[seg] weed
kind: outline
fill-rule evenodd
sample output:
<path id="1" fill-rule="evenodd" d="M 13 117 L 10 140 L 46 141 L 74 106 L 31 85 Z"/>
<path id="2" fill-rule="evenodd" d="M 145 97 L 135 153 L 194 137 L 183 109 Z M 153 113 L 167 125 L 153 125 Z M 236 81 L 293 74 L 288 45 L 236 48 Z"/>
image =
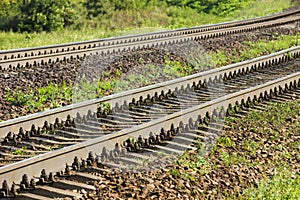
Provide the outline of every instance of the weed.
<path id="1" fill-rule="evenodd" d="M 171 175 L 175 176 L 176 177 L 180 177 L 180 173 L 176 168 L 175 170 L 174 168 L 170 170 Z"/>
<path id="2" fill-rule="evenodd" d="M 13 152 L 14 155 L 24 155 L 27 153 L 25 151 L 27 150 L 27 146 L 24 146 L 20 149 L 18 149 Z"/>
<path id="3" fill-rule="evenodd" d="M 143 58 L 141 56 L 138 60 L 139 65 L 140 64 L 143 64 L 144 62 Z"/>
<path id="4" fill-rule="evenodd" d="M 249 152 L 254 151 L 254 153 L 259 146 L 259 144 L 251 140 L 245 139 L 244 141 L 243 139 L 243 144 L 242 144 L 245 150 L 249 151 L 251 151 Z"/>
<path id="5" fill-rule="evenodd" d="M 132 137 L 130 137 L 125 141 L 129 143 L 134 143 L 138 141 L 134 138 Z"/>
<path id="6" fill-rule="evenodd" d="M 254 42 L 246 41 L 244 42 L 246 46 L 242 51 L 240 50 L 242 52 L 231 51 L 231 53 L 228 53 L 224 51 L 220 51 L 216 53 L 211 53 L 211 56 L 213 61 L 216 66 L 223 66 L 232 63 L 234 63 L 250 59 L 264 54 L 268 54 L 272 53 L 295 46 L 299 43 L 300 38 L 299 37 L 300 33 L 295 36 L 283 35 L 276 38 L 276 40 L 271 41 L 265 40 L 261 40 Z M 287 54 L 290 55 L 291 57 L 291 54 Z"/>
<path id="7" fill-rule="evenodd" d="M 115 71 L 115 75 L 116 77 L 120 77 L 122 75 L 122 71 L 117 69 Z"/>
<path id="8" fill-rule="evenodd" d="M 24 155 L 25 154 L 23 150 L 22 149 L 18 149 L 14 151 L 13 154 L 16 155 Z"/>
<path id="9" fill-rule="evenodd" d="M 50 103 L 50 108 L 56 108 L 61 106 L 62 105 L 54 100 L 58 99 L 61 100 L 61 99 L 69 101 L 70 100 L 72 95 L 71 87 L 68 87 L 65 82 L 58 86 L 50 83 L 48 86 L 40 88 L 39 87 L 35 93 L 31 88 L 28 93 L 24 93 L 23 91 L 19 90 L 18 90 L 14 92 L 10 90 L 9 89 L 5 96 L 6 101 L 10 103 L 11 105 L 20 106 L 24 106 L 31 110 L 43 109 L 47 108 L 46 103 Z"/>
<path id="10" fill-rule="evenodd" d="M 110 113 L 112 109 L 111 108 L 110 104 L 105 102 L 101 102 L 99 106 L 101 109 L 103 111 L 107 113 Z"/>
<path id="11" fill-rule="evenodd" d="M 218 144 L 221 144 L 222 146 L 229 147 L 234 147 L 235 145 L 236 144 L 232 141 L 231 140 L 229 137 L 219 137 L 218 140 Z"/>
<path id="12" fill-rule="evenodd" d="M 6 101 L 12 104 L 12 105 L 21 106 L 22 106 L 30 104 L 33 100 L 33 92 L 31 89 L 28 94 L 26 94 L 22 91 L 21 90 L 17 90 L 16 92 L 11 91 L 13 90 L 8 90 L 5 96 Z"/>
<path id="13" fill-rule="evenodd" d="M 41 132 L 42 135 L 53 135 L 56 133 L 54 131 L 46 130 L 47 129 L 42 129 Z"/>
<path id="14" fill-rule="evenodd" d="M 241 197 L 241 199 L 268 199 L 272 200 L 283 199 L 298 199 L 300 195 L 300 191 L 299 187 L 300 183 L 300 176 L 293 173 L 285 169 L 279 169 L 275 176 L 272 177 L 268 179 L 267 178 L 263 180 L 259 183 L 257 187 L 250 187 L 244 191 Z"/>
<path id="15" fill-rule="evenodd" d="M 221 152 L 220 157 L 220 158 L 224 163 L 226 167 L 229 167 L 230 163 L 231 165 L 230 160 L 230 153 L 228 152 Z"/>

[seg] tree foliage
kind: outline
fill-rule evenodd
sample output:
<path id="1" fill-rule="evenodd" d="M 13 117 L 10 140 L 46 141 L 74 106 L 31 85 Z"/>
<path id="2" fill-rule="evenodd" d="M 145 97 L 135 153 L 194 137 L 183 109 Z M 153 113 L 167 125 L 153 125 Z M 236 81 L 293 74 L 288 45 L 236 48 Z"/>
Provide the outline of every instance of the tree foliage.
<path id="1" fill-rule="evenodd" d="M 64 11 L 63 2 L 60 0 L 53 4 L 51 0 L 30 0 L 28 1 L 24 1 L 24 3 L 20 5 L 21 17 L 20 15 L 19 22 L 19 27 L 21 31 L 26 31 L 30 32 L 31 30 L 40 31 L 44 30 L 47 31 L 55 30 L 63 27 L 64 23 Z"/>
<path id="2" fill-rule="evenodd" d="M 142 9 L 146 7 L 152 0 L 87 0 L 83 3 L 88 11 L 88 16 L 97 17 L 95 16 L 104 15 L 109 15 L 115 11 L 120 10 L 133 10 Z"/>
<path id="3" fill-rule="evenodd" d="M 50 31 L 60 29 L 73 23 L 74 19 L 76 15 L 74 8 L 74 4 L 69 0 L 55 0 L 57 1 L 49 0 L 5 0 L 0 3 L 1 13 L 1 19 L 0 28 L 7 30 L 19 31 L 23 32 L 25 31 L 30 32 L 37 31 L 35 32 L 44 31 Z"/>
<path id="4" fill-rule="evenodd" d="M 212 13 L 221 16 L 225 16 L 246 6 L 246 4 L 255 0 L 171 0 L 54 0 L 0 0 L 0 30 L 10 31 L 9 30 L 24 32 L 24 31 L 29 32 L 52 31 L 73 25 L 73 28 L 80 28 L 83 23 L 101 23 L 102 19 L 111 19 L 115 13 L 120 13 L 124 12 L 131 13 L 139 13 L 144 10 L 162 6 L 166 7 L 167 6 L 174 8 L 175 12 L 177 7 L 184 7 L 195 10 L 198 12 Z"/>
<path id="5" fill-rule="evenodd" d="M 168 5 L 177 6 L 182 6 L 189 7 L 195 9 L 199 12 L 212 13 L 217 15 L 224 16 L 231 12 L 233 12 L 244 7 L 245 6 L 247 6 L 249 2 L 253 2 L 253 0 L 200 0 L 202 1 L 196 0 L 164 0 L 166 1 Z"/>
<path id="6" fill-rule="evenodd" d="M 17 21 L 16 16 L 18 12 L 17 5 L 18 7 L 19 1 L 17 0 L 4 0 L 0 1 L 0 29 L 7 31 L 11 29 L 12 29 L 15 31 L 17 31 L 18 22 Z"/>

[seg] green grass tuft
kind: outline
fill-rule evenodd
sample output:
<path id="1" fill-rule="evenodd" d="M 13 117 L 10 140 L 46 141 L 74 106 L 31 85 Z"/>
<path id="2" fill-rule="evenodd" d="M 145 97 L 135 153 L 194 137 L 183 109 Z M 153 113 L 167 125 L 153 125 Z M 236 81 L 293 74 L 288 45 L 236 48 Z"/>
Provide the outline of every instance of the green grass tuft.
<path id="1" fill-rule="evenodd" d="M 242 197 L 241 195 L 241 199 L 253 200 L 257 199 L 276 200 L 282 199 L 286 200 L 291 199 L 289 200 L 294 200 L 299 199 L 300 195 L 300 176 L 285 169 L 279 169 L 277 173 L 277 174 L 270 178 L 267 178 L 261 181 L 258 185 L 258 187 L 251 187 L 245 190 L 244 191 Z"/>

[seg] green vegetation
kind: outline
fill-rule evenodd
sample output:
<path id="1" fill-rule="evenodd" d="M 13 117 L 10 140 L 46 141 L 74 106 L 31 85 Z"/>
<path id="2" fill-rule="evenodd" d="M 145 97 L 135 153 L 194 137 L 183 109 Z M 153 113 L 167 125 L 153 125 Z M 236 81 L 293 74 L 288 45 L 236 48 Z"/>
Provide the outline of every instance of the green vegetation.
<path id="1" fill-rule="evenodd" d="M 55 30 L 62 29 L 67 26 L 71 25 L 78 19 L 76 13 L 80 12 L 79 8 L 77 5 L 79 2 L 68 0 L 56 0 L 55 3 L 50 0 L 5 0 L 0 2 L 0 20 L 0 29 L 7 31 L 11 30 L 15 32 L 17 31 L 24 32 L 30 32 L 51 31 Z"/>
<path id="2" fill-rule="evenodd" d="M 280 130 L 286 126 L 287 122 L 292 120 L 292 118 L 298 114 L 300 109 L 300 101 L 290 101 L 292 102 L 280 103 L 269 103 L 272 108 L 267 111 L 261 112 L 251 112 L 244 118 L 234 118 L 235 123 L 237 124 L 244 123 L 251 124 L 255 124 L 256 126 L 251 127 L 251 131 L 257 133 L 267 134 L 271 134 L 276 132 L 280 132 Z M 299 126 L 299 122 L 295 122 L 297 126 L 298 124 Z M 228 120 L 232 122 L 232 118 Z M 294 131 L 299 130 L 300 126 L 298 129 L 292 131 Z"/>
<path id="3" fill-rule="evenodd" d="M 300 42 L 300 32 L 297 36 L 293 36 L 285 35 L 279 36 L 274 40 L 270 41 L 266 40 L 262 40 L 255 42 L 244 41 L 245 46 L 241 49 L 233 50 L 230 52 L 223 51 L 223 50 L 216 53 L 211 54 L 213 62 L 218 66 L 223 66 L 231 63 L 235 63 L 243 61 L 249 59 L 264 55 L 280 51 L 281 50 L 290 48 L 294 46 L 297 46 Z"/>
<path id="4" fill-rule="evenodd" d="M 181 77 L 189 75 L 193 72 L 191 71 L 195 71 L 195 67 L 198 67 L 196 66 L 189 65 L 183 66 L 183 64 L 178 61 L 174 61 L 166 60 L 162 71 L 164 75 L 172 77 Z"/>
<path id="5" fill-rule="evenodd" d="M 252 17 L 262 16 L 273 13 L 280 12 L 284 9 L 288 8 L 293 6 L 295 1 L 284 1 L 278 0 L 280 1 L 268 0 L 264 0 L 263 3 L 261 3 L 257 1 L 252 2 L 247 8 L 248 9 L 242 9 L 242 12 L 237 11 L 234 13 L 233 14 L 237 16 L 234 16 L 241 19 L 254 18 Z"/>
<path id="6" fill-rule="evenodd" d="M 146 32 L 164 29 L 171 29 L 183 27 L 188 27 L 200 25 L 260 16 L 282 11 L 287 8 L 293 6 L 292 1 L 280 0 L 247 0 L 195 1 L 191 0 L 187 1 L 180 0 L 176 1 L 162 0 L 144 0 L 140 1 L 132 0 L 121 1 L 115 0 L 110 1 L 78 0 L 57 1 L 43 0 L 5 0 L 0 2 L 0 29 L 6 32 L 0 32 L 0 49 L 10 49 L 72 42 L 112 36 L 125 35 Z M 150 29 L 146 27 L 154 27 Z"/>
<path id="7" fill-rule="evenodd" d="M 266 199 L 270 200 L 287 199 L 285 200 L 292 199 L 299 199 L 300 195 L 300 187 L 299 189 L 300 181 L 300 176 L 286 169 L 279 169 L 277 173 L 277 174 L 270 178 L 263 179 L 258 185 L 258 187 L 251 187 L 247 189 L 244 191 L 242 199 L 254 200 L 255 199 Z"/>
<path id="8" fill-rule="evenodd" d="M 229 119 L 227 123 L 234 123 L 238 125 L 234 130 L 244 130 L 253 134 L 260 135 L 261 139 L 250 140 L 245 139 L 241 145 L 244 150 L 248 152 L 250 157 L 258 157 L 260 151 L 265 151 L 273 155 L 266 165 L 260 167 L 266 167 L 265 171 L 272 169 L 274 175 L 268 178 L 265 178 L 261 180 L 257 187 L 251 186 L 245 190 L 239 198 L 244 199 L 298 199 L 300 192 L 299 188 L 300 180 L 299 175 L 296 175 L 295 167 L 294 163 L 300 161 L 299 156 L 299 142 L 292 142 L 299 136 L 300 130 L 299 116 L 300 106 L 300 101 L 298 100 L 282 103 L 270 103 L 268 107 L 265 111 L 252 111 L 244 118 L 239 118 Z M 247 164 L 249 167 L 261 165 L 260 161 L 252 163 L 248 162 Z M 269 145 L 266 146 L 267 142 Z"/>
<path id="9" fill-rule="evenodd" d="M 8 90 L 8 91 L 5 96 L 7 102 L 11 103 L 11 105 L 27 107 L 29 111 L 44 110 L 54 108 L 61 107 L 63 102 L 62 100 L 66 101 L 70 101 L 72 98 L 72 88 L 70 87 L 65 83 L 60 84 L 59 86 L 51 83 L 48 86 L 40 88 L 39 87 L 35 93 L 31 88 L 28 93 L 24 93 L 24 92 L 20 90 L 14 91 Z"/>
<path id="10" fill-rule="evenodd" d="M 26 155 L 27 146 L 24 146 L 20 149 L 18 149 L 14 151 L 13 152 L 14 155 Z"/>
<path id="11" fill-rule="evenodd" d="M 201 176 L 210 173 L 212 169 L 208 160 L 202 156 L 200 151 L 191 153 L 192 152 L 185 151 L 175 162 L 176 165 L 169 172 L 170 174 L 176 178 L 180 178 L 186 180 L 194 181 L 196 182 L 200 175 Z"/>

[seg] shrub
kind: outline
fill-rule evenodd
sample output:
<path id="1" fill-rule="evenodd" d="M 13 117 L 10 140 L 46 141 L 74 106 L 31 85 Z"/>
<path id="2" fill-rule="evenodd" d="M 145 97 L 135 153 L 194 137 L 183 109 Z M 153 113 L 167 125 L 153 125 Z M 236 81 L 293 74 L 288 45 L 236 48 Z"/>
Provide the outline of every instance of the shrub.
<path id="1" fill-rule="evenodd" d="M 25 31 L 29 32 L 38 31 L 36 32 L 43 31 L 50 31 L 60 29 L 62 29 L 66 23 L 71 23 L 71 16 L 67 14 L 70 10 L 70 1 L 60 0 L 53 1 L 51 0 L 27 0 L 20 4 L 19 7 L 21 12 L 20 13 L 18 27 L 21 32 Z"/>

